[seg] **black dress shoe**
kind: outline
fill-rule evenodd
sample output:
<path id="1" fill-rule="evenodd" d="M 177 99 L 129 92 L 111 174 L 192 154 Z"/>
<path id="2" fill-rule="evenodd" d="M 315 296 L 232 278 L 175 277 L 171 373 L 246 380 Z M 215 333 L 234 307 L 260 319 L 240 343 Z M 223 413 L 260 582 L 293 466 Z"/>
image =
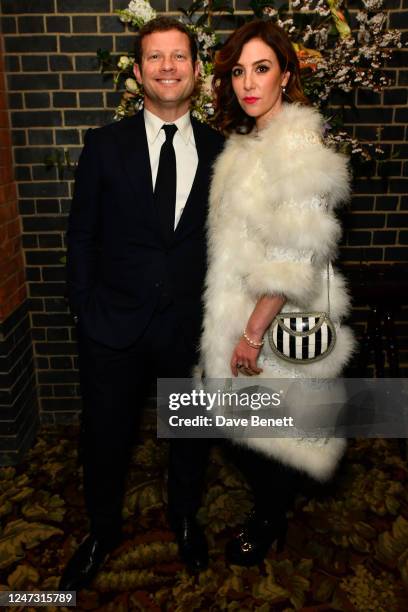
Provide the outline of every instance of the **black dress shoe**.
<path id="1" fill-rule="evenodd" d="M 256 565 L 262 562 L 266 556 L 272 544 L 277 541 L 277 552 L 282 552 L 285 543 L 287 530 L 287 521 L 286 516 L 267 518 L 261 517 L 253 512 L 234 538 L 227 543 L 226 548 L 226 559 L 231 564 L 243 566 L 249 566 Z"/>
<path id="2" fill-rule="evenodd" d="M 184 516 L 171 520 L 171 524 L 172 528 L 175 533 L 181 558 L 185 564 L 189 572 L 195 574 L 208 568 L 208 547 L 205 535 L 201 527 L 194 517 Z"/>
<path id="3" fill-rule="evenodd" d="M 108 540 L 100 539 L 93 535 L 88 535 L 75 552 L 73 556 L 69 561 L 62 575 L 59 586 L 59 590 L 64 591 L 78 591 L 90 584 L 111 550 L 119 543 L 119 537 L 117 538 Z"/>

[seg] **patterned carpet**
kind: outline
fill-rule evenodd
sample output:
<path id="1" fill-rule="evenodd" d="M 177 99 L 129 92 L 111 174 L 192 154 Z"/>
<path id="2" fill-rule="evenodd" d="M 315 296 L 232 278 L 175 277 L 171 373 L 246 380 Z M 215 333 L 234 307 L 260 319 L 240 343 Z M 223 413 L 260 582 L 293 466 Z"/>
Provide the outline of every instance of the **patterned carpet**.
<path id="1" fill-rule="evenodd" d="M 214 447 L 208 475 L 208 485 L 200 518 L 206 528 L 211 550 L 211 567 L 196 579 L 186 573 L 178 558 L 176 545 L 165 518 L 165 473 L 167 444 L 157 441 L 152 433 L 135 447 L 124 509 L 126 541 L 110 556 L 91 588 L 78 594 L 76 609 L 119 612 L 130 610 L 188 612 L 194 610 L 279 612 L 300 611 L 400 612 L 408 610 L 408 467 L 399 455 L 396 442 L 391 440 L 362 440 L 352 443 L 335 483 L 324 491 L 310 489 L 298 497 L 290 522 L 286 548 L 279 555 L 272 549 L 264 565 L 250 569 L 225 566 L 223 554 L 225 542 L 251 506 L 250 495 L 236 469 L 226 463 L 219 448 Z M 63 567 L 86 532 L 87 525 L 81 490 L 81 474 L 77 462 L 77 429 L 42 430 L 33 449 L 19 467 L 0 468 L 0 590 L 55 590 Z M 73 609 L 47 607 L 48 611 Z"/>

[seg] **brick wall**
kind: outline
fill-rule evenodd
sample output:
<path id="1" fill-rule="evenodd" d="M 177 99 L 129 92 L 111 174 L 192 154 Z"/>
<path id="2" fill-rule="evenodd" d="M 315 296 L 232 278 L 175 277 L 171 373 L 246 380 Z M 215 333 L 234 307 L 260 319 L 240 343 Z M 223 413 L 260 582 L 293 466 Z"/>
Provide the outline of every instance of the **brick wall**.
<path id="1" fill-rule="evenodd" d="M 17 202 L 17 192 L 13 174 L 11 140 L 9 125 L 8 106 L 4 75 L 3 50 L 0 43 L 0 465 L 16 463 L 33 438 L 38 420 L 38 412 L 35 394 L 35 383 L 30 325 L 27 306 L 23 253 L 21 243 L 21 228 Z"/>
<path id="2" fill-rule="evenodd" d="M 121 95 L 113 91 L 111 81 L 99 73 L 95 52 L 97 48 L 107 48 L 118 54 L 131 50 L 134 34 L 113 15 L 113 9 L 128 6 L 126 0 L 1 0 L 1 21 L 6 53 L 6 65 L 15 167 L 27 270 L 30 312 L 42 419 L 46 422 L 68 422 L 79 408 L 75 336 L 64 297 L 64 234 L 72 189 L 71 180 L 59 180 L 56 169 L 46 170 L 42 161 L 57 148 L 67 148 L 72 159 L 78 159 L 86 128 L 109 123 Z M 363 91 L 353 94 L 355 107 L 346 111 L 347 129 L 360 138 L 376 139 L 377 128 L 382 127 L 380 141 L 392 160 L 382 164 L 374 163 L 355 179 L 353 202 L 344 214 L 345 234 L 340 257 L 350 271 L 361 269 L 361 263 L 384 266 L 405 265 L 408 260 L 408 189 L 408 147 L 406 137 L 408 67 L 406 60 L 407 49 L 396 52 L 388 68 L 396 84 L 381 95 Z M 390 26 L 402 28 L 406 40 L 408 0 L 387 0 Z M 407 363 L 406 312 L 403 308 L 398 315 L 398 328 L 401 338 L 402 360 Z M 152 5 L 159 11 L 176 11 L 178 6 L 190 4 L 182 0 L 153 0 Z M 361 331 L 367 318 L 367 308 L 362 304 L 354 312 L 354 320 Z M 215 22 L 224 35 L 235 23 L 229 16 Z M 238 14 L 248 12 L 249 0 L 233 0 Z M 359 4 L 354 0 L 349 3 L 352 10 Z"/>

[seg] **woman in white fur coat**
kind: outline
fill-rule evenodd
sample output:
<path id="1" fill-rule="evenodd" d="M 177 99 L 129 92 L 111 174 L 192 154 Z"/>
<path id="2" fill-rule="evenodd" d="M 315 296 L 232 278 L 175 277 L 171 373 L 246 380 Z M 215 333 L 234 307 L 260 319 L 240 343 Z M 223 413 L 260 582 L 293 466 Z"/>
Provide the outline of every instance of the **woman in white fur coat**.
<path id="1" fill-rule="evenodd" d="M 273 319 L 280 311 L 327 311 L 327 262 L 334 259 L 341 229 L 333 210 L 349 196 L 349 179 L 346 158 L 322 144 L 322 118 L 316 110 L 309 106 L 300 85 L 298 60 L 286 33 L 271 22 L 252 21 L 233 33 L 217 56 L 215 67 L 216 119 L 220 128 L 230 135 L 225 148 L 215 165 L 211 191 L 208 232 L 209 244 L 209 265 L 205 298 L 204 328 L 201 345 L 202 363 L 206 377 L 255 376 L 259 378 L 331 378 L 340 374 L 352 351 L 353 338 L 349 329 L 339 324 L 349 307 L 349 301 L 342 277 L 330 269 L 330 315 L 336 326 L 337 341 L 331 353 L 322 360 L 308 364 L 292 365 L 277 357 L 270 349 L 265 335 Z M 331 477 L 344 451 L 345 441 L 338 439 L 254 438 L 241 441 L 255 451 L 241 451 L 241 465 L 253 489 L 255 500 L 255 513 L 237 536 L 227 547 L 227 558 L 233 563 L 248 565 L 259 562 L 277 537 L 282 541 L 286 527 L 286 512 L 297 490 L 299 474 L 306 473 L 321 482 Z"/>

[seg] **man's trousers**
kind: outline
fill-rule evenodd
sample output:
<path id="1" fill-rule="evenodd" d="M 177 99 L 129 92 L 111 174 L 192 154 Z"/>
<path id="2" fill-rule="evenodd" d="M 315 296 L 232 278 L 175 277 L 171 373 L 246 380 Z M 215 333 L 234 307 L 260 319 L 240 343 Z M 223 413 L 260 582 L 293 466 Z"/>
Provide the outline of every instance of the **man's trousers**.
<path id="1" fill-rule="evenodd" d="M 188 378 L 197 359 L 196 338 L 189 337 L 174 307 L 170 305 L 163 312 L 156 312 L 142 336 L 134 345 L 122 350 L 110 348 L 87 337 L 79 324 L 78 339 L 83 407 L 80 445 L 84 471 L 84 493 L 92 532 L 101 537 L 114 537 L 120 530 L 125 480 L 131 454 L 131 449 L 141 412 L 146 399 L 146 382 L 156 378 Z M 204 477 L 208 459 L 209 442 L 204 439 L 177 439 L 170 442 L 169 469 L 169 514 L 174 518 L 185 515 L 194 515 L 199 508 Z"/>

